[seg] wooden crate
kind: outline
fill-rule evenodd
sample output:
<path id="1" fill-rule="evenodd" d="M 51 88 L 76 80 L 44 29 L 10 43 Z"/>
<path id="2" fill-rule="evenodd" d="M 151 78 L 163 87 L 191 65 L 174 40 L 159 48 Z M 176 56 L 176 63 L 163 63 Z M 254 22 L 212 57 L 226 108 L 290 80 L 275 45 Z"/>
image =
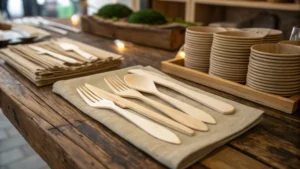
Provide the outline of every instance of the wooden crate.
<path id="1" fill-rule="evenodd" d="M 109 20 L 105 20 L 95 16 L 83 16 L 81 20 L 81 25 L 84 32 L 92 33 L 93 34 L 115 39 L 119 39 L 143 45 L 165 49 L 170 50 L 176 50 L 181 47 L 184 42 L 185 27 L 177 25 L 171 26 L 166 25 L 164 26 L 148 26 L 144 25 L 132 24 L 125 22 L 120 21 L 116 22 Z"/>
<path id="2" fill-rule="evenodd" d="M 218 90 L 240 97 L 260 104 L 291 114 L 300 108 L 300 93 L 296 95 L 289 98 L 284 97 L 271 94 L 260 91 L 257 90 L 244 85 L 220 78 L 216 76 L 211 75 L 191 69 L 184 67 L 184 61 L 181 57 L 161 62 L 161 70 L 167 73 L 198 83 Z"/>

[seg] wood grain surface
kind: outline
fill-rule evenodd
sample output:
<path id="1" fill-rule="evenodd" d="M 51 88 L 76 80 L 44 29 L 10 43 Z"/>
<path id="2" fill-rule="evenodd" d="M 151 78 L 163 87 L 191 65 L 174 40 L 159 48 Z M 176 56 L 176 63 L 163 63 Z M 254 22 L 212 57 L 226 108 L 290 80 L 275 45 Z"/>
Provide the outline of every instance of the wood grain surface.
<path id="1" fill-rule="evenodd" d="M 52 93 L 52 86 L 38 88 L 27 79 L 12 68 L 0 62 L 0 106 L 7 117 L 30 144 L 53 169 L 68 168 L 80 169 L 121 168 L 134 168 L 138 169 L 145 168 L 167 168 L 120 137 L 99 123 L 85 115 L 58 95 Z M 190 167 L 192 169 L 238 169 L 245 168 L 249 169 L 258 168 L 298 168 L 300 165 L 300 111 L 295 112 L 292 116 L 284 113 L 213 89 L 177 78 L 186 83 L 204 90 L 244 104 L 264 110 L 266 112 L 261 123 L 246 133 L 217 150 L 204 159 Z M 112 40 L 94 36 L 83 33 L 77 34 L 69 33 L 68 37 L 106 50 L 124 55 L 124 61 L 121 67 L 126 67 L 136 65 L 150 65 L 158 69 L 161 61 L 175 57 L 176 53 L 137 45 L 133 45 L 129 46 L 122 51 L 117 51 Z M 57 20 L 68 25 L 69 20 Z"/>

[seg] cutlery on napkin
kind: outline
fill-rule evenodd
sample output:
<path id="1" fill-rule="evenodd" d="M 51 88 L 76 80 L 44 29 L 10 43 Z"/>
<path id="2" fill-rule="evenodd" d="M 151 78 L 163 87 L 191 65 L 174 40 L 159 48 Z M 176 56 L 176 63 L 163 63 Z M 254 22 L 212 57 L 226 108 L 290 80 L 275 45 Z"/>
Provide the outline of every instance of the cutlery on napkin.
<path id="1" fill-rule="evenodd" d="M 155 112 L 140 105 L 129 100 L 123 98 L 117 95 L 109 93 L 101 89 L 96 87 L 89 84 L 85 84 L 85 86 L 95 94 L 104 98 L 112 101 L 119 106 L 123 108 L 127 108 L 135 111 L 151 119 L 168 127 L 173 129 L 190 136 L 194 135 L 195 133 L 193 130 L 187 127 L 168 118 Z"/>
<path id="2" fill-rule="evenodd" d="M 73 51 L 80 55 L 81 56 L 87 59 L 94 60 L 98 59 L 97 58 L 96 56 L 91 55 L 91 54 L 86 52 L 82 50 L 77 46 L 73 44 L 69 43 L 56 41 L 55 43 L 64 50 L 67 51 Z"/>
<path id="3" fill-rule="evenodd" d="M 47 20 L 41 17 L 39 17 L 33 18 L 35 17 L 31 18 L 34 19 L 46 26 L 52 26 L 62 29 L 76 33 L 82 32 L 81 31 L 81 30 L 75 27 L 70 26 L 56 22 Z"/>
<path id="4" fill-rule="evenodd" d="M 159 91 L 158 90 L 155 85 L 154 81 L 153 81 L 149 78 L 139 75 L 131 74 L 129 74 L 124 77 L 125 83 L 129 86 L 137 90 L 155 95 L 159 97 L 169 103 L 175 107 L 188 114 L 207 123 L 214 124 L 216 123 L 215 119 L 209 114 L 195 107 L 173 98 Z"/>
<path id="5" fill-rule="evenodd" d="M 153 72 L 150 72 L 146 70 L 138 69 L 133 69 L 128 71 L 129 72 L 135 74 L 141 75 L 147 77 L 151 79 L 156 83 L 174 90 L 198 102 L 218 112 L 225 114 L 230 114 L 234 113 L 235 109 L 233 106 L 227 103 L 218 100 L 209 96 L 193 91 L 187 88 L 185 88 L 181 86 L 180 85 L 168 80 L 160 75 Z"/>
<path id="6" fill-rule="evenodd" d="M 82 98 L 89 106 L 102 109 L 109 109 L 114 111 L 128 120 L 152 136 L 164 141 L 175 144 L 180 144 L 181 142 L 179 138 L 175 134 L 165 127 L 158 124 L 147 119 L 127 111 L 117 106 L 111 101 L 103 98 L 96 95 L 86 87 L 81 87 L 76 89 L 79 94 Z"/>
<path id="7" fill-rule="evenodd" d="M 230 116 L 226 116 L 220 113 L 213 113 L 214 117 L 218 123 L 215 125 L 209 125 L 209 132 L 198 132 L 192 137 L 182 134 L 178 135 L 181 141 L 181 145 L 176 145 L 161 141 L 141 130 L 120 116 L 113 114 L 109 111 L 104 110 L 100 112 L 95 109 L 91 110 L 92 109 L 79 98 L 75 88 L 83 82 L 91 84 L 97 84 L 97 87 L 109 90 L 104 80 L 105 77 L 117 75 L 119 77 L 123 77 L 127 74 L 128 70 L 135 69 L 142 69 L 160 74 L 167 79 L 185 88 L 188 88 L 197 93 L 202 91 L 198 88 L 190 86 L 174 79 L 151 67 L 134 66 L 109 72 L 91 75 L 90 76 L 70 79 L 57 82 L 53 85 L 53 91 L 65 99 L 84 113 L 96 119 L 101 123 L 121 137 L 162 164 L 169 168 L 176 169 L 180 169 L 187 168 L 191 165 L 197 162 L 202 158 L 217 148 L 223 145 L 244 133 L 258 123 L 261 119 L 263 111 L 244 105 L 234 101 L 229 102 L 236 108 L 236 112 Z M 185 96 L 174 91 L 164 88 L 159 88 L 160 91 L 165 92 L 173 92 L 172 96 L 177 99 L 183 101 L 187 99 Z M 228 102 L 224 99 L 214 94 L 209 95 L 209 96 L 225 102 Z M 194 106 L 200 105 L 197 101 L 189 103 Z M 143 103 L 138 104 L 142 106 L 147 106 Z M 128 134 L 128 132 L 132 132 L 134 134 Z"/>
<path id="8" fill-rule="evenodd" d="M 44 25 L 34 18 L 30 18 L 24 17 L 26 18 L 18 19 L 14 19 L 12 22 L 16 24 L 25 24 L 34 26 L 38 27 L 58 33 L 64 35 L 68 34 L 69 33 L 65 30 L 60 29 L 49 25 L 48 26 Z"/>
<path id="9" fill-rule="evenodd" d="M 50 51 L 37 46 L 31 45 L 29 45 L 27 46 L 34 50 L 38 52 L 40 54 L 46 54 L 58 59 L 64 61 L 68 63 L 74 64 L 77 63 L 77 60 L 63 55 L 53 52 Z"/>
<path id="10" fill-rule="evenodd" d="M 171 118 L 184 125 L 197 130 L 203 131 L 207 131 L 208 129 L 207 125 L 202 122 L 202 121 L 177 110 L 152 100 L 142 95 L 142 94 L 135 90 L 128 87 L 122 80 L 115 76 L 111 76 L 113 77 L 105 77 L 104 79 L 107 84 L 113 91 L 116 94 L 123 97 L 129 97 L 139 99 L 145 102 L 159 110 L 170 117 Z"/>

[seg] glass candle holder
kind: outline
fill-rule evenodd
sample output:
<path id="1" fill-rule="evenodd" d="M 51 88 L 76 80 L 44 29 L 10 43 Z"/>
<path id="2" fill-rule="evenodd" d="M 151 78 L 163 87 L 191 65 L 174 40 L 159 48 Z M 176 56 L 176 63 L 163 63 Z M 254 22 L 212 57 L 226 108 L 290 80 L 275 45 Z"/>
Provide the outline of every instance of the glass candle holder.
<path id="1" fill-rule="evenodd" d="M 290 36 L 290 40 L 294 41 L 299 40 L 300 40 L 300 27 L 298 26 L 294 26 L 293 28 Z"/>

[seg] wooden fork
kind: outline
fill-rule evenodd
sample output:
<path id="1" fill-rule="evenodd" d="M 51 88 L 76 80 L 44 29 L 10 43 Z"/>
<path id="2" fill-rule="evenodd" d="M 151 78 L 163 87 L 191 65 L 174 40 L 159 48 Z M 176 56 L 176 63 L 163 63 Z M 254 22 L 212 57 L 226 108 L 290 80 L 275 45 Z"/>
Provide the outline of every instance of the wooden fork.
<path id="1" fill-rule="evenodd" d="M 168 129 L 156 123 L 137 115 L 127 111 L 117 106 L 111 101 L 102 98 L 98 96 L 91 91 L 87 88 L 83 86 L 84 87 L 78 88 L 77 87 L 77 91 L 82 98 L 89 106 L 97 108 L 108 109 L 112 110 L 116 112 L 149 134 L 161 140 L 171 143 L 176 144 L 180 144 L 181 142 L 179 138 L 172 132 Z"/>

